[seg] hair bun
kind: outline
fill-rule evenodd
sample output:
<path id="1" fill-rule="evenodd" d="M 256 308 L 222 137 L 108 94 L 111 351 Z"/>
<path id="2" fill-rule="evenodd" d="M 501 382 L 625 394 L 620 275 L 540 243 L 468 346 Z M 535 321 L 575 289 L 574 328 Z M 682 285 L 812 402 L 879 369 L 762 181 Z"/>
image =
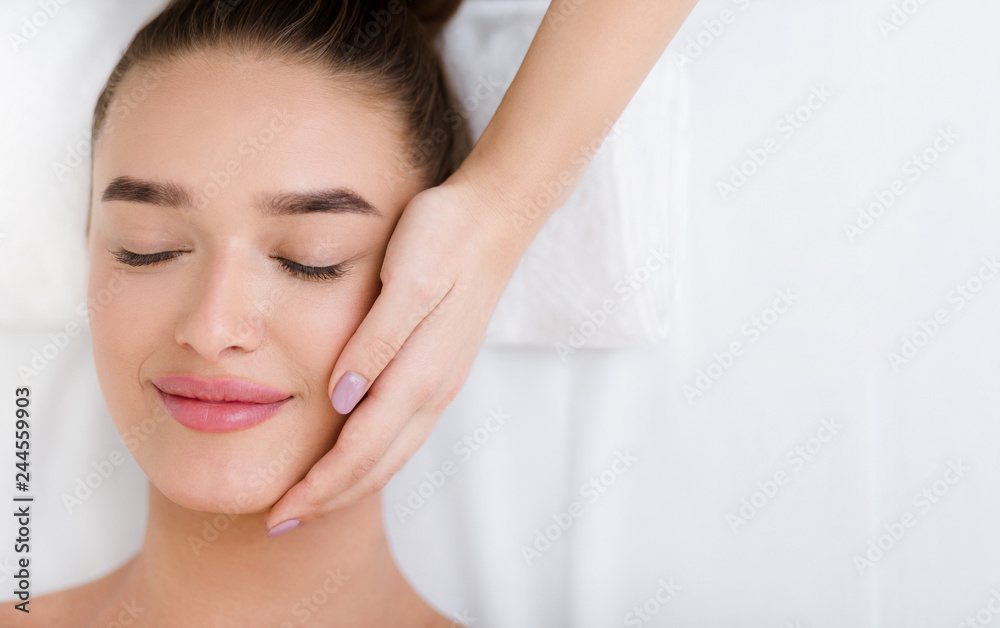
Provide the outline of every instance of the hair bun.
<path id="1" fill-rule="evenodd" d="M 457 12 L 462 0 L 401 0 L 407 4 L 410 10 L 421 22 L 431 35 L 435 35 L 439 33 L 449 19 Z"/>

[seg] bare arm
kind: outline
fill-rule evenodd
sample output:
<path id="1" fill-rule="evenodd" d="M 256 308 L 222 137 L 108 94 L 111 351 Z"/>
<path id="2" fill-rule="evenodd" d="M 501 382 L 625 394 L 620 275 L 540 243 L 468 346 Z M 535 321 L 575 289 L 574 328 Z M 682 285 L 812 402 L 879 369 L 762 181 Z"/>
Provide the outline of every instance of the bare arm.
<path id="1" fill-rule="evenodd" d="M 586 168 L 579 155 L 593 156 L 590 147 L 604 139 L 613 123 L 617 120 L 692 9 L 697 0 L 553 0 L 521 66 L 495 114 L 467 159 L 453 178 L 474 183 L 495 201 L 488 205 L 501 209 L 501 219 L 510 219 L 525 249 L 552 213 L 568 199 Z M 546 190 L 558 192 L 553 198 Z"/>

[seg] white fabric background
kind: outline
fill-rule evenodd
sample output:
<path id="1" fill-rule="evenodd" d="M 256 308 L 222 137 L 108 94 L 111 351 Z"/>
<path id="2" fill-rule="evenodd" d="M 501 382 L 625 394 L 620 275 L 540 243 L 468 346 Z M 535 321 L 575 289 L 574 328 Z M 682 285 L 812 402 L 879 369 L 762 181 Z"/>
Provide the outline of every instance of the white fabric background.
<path id="1" fill-rule="evenodd" d="M 1000 622 L 988 604 L 1000 586 L 998 383 L 1000 379 L 1000 280 L 989 280 L 958 310 L 954 289 L 976 275 L 983 257 L 1000 256 L 1000 154 L 1000 47 L 994 33 L 1000 10 L 996 2 L 819 2 L 702 0 L 664 56 L 676 67 L 689 42 L 714 25 L 718 35 L 680 72 L 688 95 L 690 145 L 671 147 L 688 165 L 684 203 L 670 207 L 669 225 L 685 247 L 677 254 L 669 339 L 657 347 L 578 351 L 564 363 L 552 348 L 486 347 L 429 441 L 385 491 L 386 521 L 397 560 L 419 590 L 439 608 L 482 627 L 864 627 L 990 625 Z M 81 236 L 85 166 L 58 183 L 50 169 L 75 139 L 118 48 L 150 12 L 148 2 L 71 2 L 17 57 L 2 45 L 4 150 L 0 253 L 4 312 L 31 307 L 54 278 L 83 273 L 58 251 L 82 255 L 81 242 L 58 234 L 68 220 Z M 145 479 L 129 458 L 80 509 L 68 515 L 58 498 L 116 449 L 127 453 L 106 416 L 84 336 L 68 344 L 32 384 L 38 415 L 34 437 L 35 535 L 35 594 L 57 590 L 98 577 L 127 559 L 142 542 Z M 38 315 L 36 329 L 9 326 L 0 338 L 7 400 L 11 400 L 18 367 L 68 320 Z M 573 500 L 584 503 L 583 513 L 537 562 L 527 566 L 520 549 Z M 405 523 L 392 509 L 447 459 L 459 470 Z M 723 201 L 716 185 L 770 137 L 778 148 L 743 186 Z M 852 243 L 842 229 L 897 178 L 906 191 Z M 617 449 L 638 459 L 594 504 L 586 503 L 578 487 L 611 466 Z M 949 321 L 897 371 L 887 359 L 940 308 Z M 726 518 L 780 470 L 789 480 L 735 533 Z M 688 402 L 683 390 L 736 340 L 745 350 L 704 393 Z M 916 521 L 861 575 L 853 560 L 908 511 Z M 958 138 L 918 180 L 911 181 L 906 164 L 948 127 Z M 452 445 L 483 426 L 491 408 L 511 417 L 464 463 Z M 790 138 L 775 126 L 821 85 L 832 95 Z M 786 459 L 796 446 L 811 446 L 824 418 L 844 425 L 801 469 Z M 779 290 L 790 290 L 797 300 L 755 341 L 742 329 L 767 313 Z M 681 587 L 646 623 L 629 614 L 656 594 L 661 578 Z M 0 33 L 6 34 L 38 5 L 12 1 L 0 15 Z M 90 49 L 91 73 L 63 76 L 59 67 Z M 896 31 L 883 36 L 878 23 L 905 7 L 916 12 Z M 943 494 L 924 513 L 913 496 L 936 487 Z M 954 460 L 970 469 L 953 485 L 940 483 Z M 10 590 L 10 544 L 6 541 L 0 590 Z M 108 29 L 113 46 L 92 41 L 98 24 Z M 13 539 L 12 519 L 1 517 L 0 539 Z M 0 451 L 11 452 L 11 429 L 0 429 Z M 55 294 L 64 301 L 70 313 L 81 295 Z"/>

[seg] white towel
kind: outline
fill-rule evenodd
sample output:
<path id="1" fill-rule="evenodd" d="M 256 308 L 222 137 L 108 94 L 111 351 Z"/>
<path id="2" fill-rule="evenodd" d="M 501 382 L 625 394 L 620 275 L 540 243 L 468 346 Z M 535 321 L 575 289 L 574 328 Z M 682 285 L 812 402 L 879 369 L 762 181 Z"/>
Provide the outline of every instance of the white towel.
<path id="1" fill-rule="evenodd" d="M 679 254 L 668 224 L 668 210 L 683 202 L 684 156 L 688 144 L 683 136 L 686 98 L 683 74 L 663 55 L 606 138 L 571 198 L 551 216 L 527 251 L 501 299 L 487 330 L 486 345 L 548 345 L 565 357 L 585 347 L 622 347 L 655 344 L 666 336 L 669 321 L 672 268 Z M 476 139 L 495 112 L 522 61 L 549 3 L 542 0 L 467 0 L 445 29 L 442 42 L 445 62 Z M 589 151 L 581 145 L 580 155 Z"/>

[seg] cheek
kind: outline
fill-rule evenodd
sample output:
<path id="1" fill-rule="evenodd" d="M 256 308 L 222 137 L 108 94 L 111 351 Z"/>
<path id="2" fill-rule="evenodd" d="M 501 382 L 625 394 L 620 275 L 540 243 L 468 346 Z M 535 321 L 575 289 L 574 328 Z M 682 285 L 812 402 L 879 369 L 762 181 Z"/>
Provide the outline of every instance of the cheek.
<path id="1" fill-rule="evenodd" d="M 89 312 L 94 362 L 100 386 L 115 424 L 121 428 L 121 422 L 138 415 L 136 408 L 142 401 L 142 392 L 139 379 L 139 367 L 144 357 L 151 354 L 158 337 L 151 329 L 155 323 L 153 306 L 148 300 L 138 298 L 135 288 L 135 279 L 105 264 L 91 262 L 89 271 L 87 307 Z"/>
<path id="2" fill-rule="evenodd" d="M 296 466 L 302 475 L 331 448 L 345 419 L 333 410 L 329 396 L 333 369 L 345 346 L 369 311 L 379 292 L 378 265 L 359 273 L 352 273 L 352 279 L 325 287 L 313 286 L 296 294 L 280 304 L 269 319 L 267 335 L 283 356 L 283 361 L 296 371 L 295 378 L 304 384 L 301 414 L 294 428 L 284 428 L 282 435 L 298 435 L 304 448 Z M 278 447 L 277 433 L 272 446 Z"/>
<path id="3" fill-rule="evenodd" d="M 314 290 L 308 296 L 298 295 L 281 304 L 270 321 L 270 335 L 283 347 L 292 363 L 304 370 L 300 377 L 312 388 L 310 396 L 322 398 L 320 402 L 328 405 L 327 390 L 335 363 L 346 345 L 370 310 L 378 295 L 381 285 L 378 279 L 378 267 L 360 269 L 341 285 L 333 285 L 327 290 Z"/>

